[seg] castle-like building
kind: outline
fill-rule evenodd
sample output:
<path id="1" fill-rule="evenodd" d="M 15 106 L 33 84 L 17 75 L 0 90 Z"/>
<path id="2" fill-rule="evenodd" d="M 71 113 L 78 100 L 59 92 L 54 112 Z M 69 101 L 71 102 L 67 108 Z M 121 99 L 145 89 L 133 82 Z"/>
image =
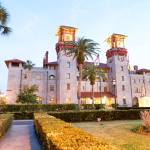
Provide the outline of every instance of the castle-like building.
<path id="1" fill-rule="evenodd" d="M 79 74 L 78 69 L 78 65 L 74 59 L 73 61 L 73 55 L 66 55 L 62 50 L 66 42 L 71 41 L 75 41 L 75 34 L 78 29 L 73 27 L 63 26 L 59 26 L 55 36 L 58 36 L 58 43 L 56 43 L 56 47 L 57 61 L 53 62 L 48 62 L 48 50 L 46 53 L 43 60 L 43 67 L 34 67 L 29 72 L 22 67 L 25 62 L 18 59 L 6 60 L 5 62 L 7 66 L 8 70 L 7 96 L 8 98 L 6 104 L 14 104 L 16 99 L 16 94 L 25 89 L 29 86 L 36 84 L 37 85 L 37 89 L 36 93 L 38 102 L 44 104 L 49 104 L 78 103 L 77 97 L 78 83 L 78 78 Z M 124 39 L 128 36 L 117 34 L 113 34 L 103 42 L 107 42 L 108 49 L 106 52 L 107 64 L 101 63 L 99 65 L 105 74 L 106 80 L 101 79 L 101 87 L 100 84 L 100 79 L 101 78 L 97 77 L 94 87 L 94 91 L 95 103 L 101 103 L 101 99 L 102 97 L 102 102 L 109 106 L 111 103 L 115 103 L 114 92 L 113 79 L 117 80 L 116 81 L 116 87 L 115 85 L 117 102 L 121 106 L 127 106 L 129 107 L 137 103 L 142 91 L 141 90 L 142 86 L 144 87 L 146 92 L 146 96 L 150 96 L 150 70 L 146 69 L 138 69 L 138 66 L 134 66 L 134 70 L 130 71 L 128 70 L 127 61 L 127 50 L 124 46 Z M 85 103 L 88 104 L 92 103 L 92 94 L 91 90 L 92 88 L 89 80 L 84 80 L 81 84 L 81 103 Z M 84 62 L 83 67 L 89 64 L 94 62 Z M 101 97 L 100 94 L 100 86 L 101 88 Z M 29 85 L 27 84 L 29 80 Z"/>

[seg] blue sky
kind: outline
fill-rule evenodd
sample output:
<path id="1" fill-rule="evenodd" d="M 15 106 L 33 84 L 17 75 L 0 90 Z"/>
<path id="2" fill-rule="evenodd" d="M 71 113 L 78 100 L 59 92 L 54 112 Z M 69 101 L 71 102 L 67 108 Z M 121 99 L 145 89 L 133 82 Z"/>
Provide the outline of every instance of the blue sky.
<path id="1" fill-rule="evenodd" d="M 24 0 L 1 0 L 2 6 L 6 7 L 11 16 L 8 25 L 10 27 L 13 29 L 13 33 L 8 37 L 0 36 L 0 90 L 6 93 L 7 87 L 8 70 L 4 62 L 5 60 L 14 59 L 14 58 L 19 59 L 25 61 L 28 59 L 35 63 L 37 67 L 42 67 L 43 57 L 46 51 L 49 51 L 49 61 L 56 61 L 57 57 L 56 56 L 55 45 L 57 42 L 57 36 L 55 36 L 58 26 L 63 25 L 76 27 L 80 30 L 76 33 L 76 37 L 83 37 L 92 39 L 96 42 L 100 43 L 101 52 L 100 55 L 100 60 L 102 63 L 106 63 L 106 56 L 107 44 L 103 41 L 113 33 L 123 34 L 129 36 L 125 40 L 125 47 L 127 48 L 129 56 L 129 60 L 133 69 L 133 65 L 138 65 L 139 69 L 144 68 L 150 69 L 149 62 L 150 54 L 149 50 L 150 21 L 150 1 L 148 0 L 79 0 Z"/>

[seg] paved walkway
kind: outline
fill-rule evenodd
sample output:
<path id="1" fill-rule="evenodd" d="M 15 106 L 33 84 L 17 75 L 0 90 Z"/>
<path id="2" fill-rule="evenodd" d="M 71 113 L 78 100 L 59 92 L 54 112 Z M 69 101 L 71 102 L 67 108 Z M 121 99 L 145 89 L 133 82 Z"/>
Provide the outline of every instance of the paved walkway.
<path id="1" fill-rule="evenodd" d="M 41 148 L 37 138 L 34 132 L 34 126 L 33 128 L 34 123 L 33 120 L 14 120 L 12 125 L 8 132 L 7 133 L 4 138 L 0 143 L 0 150 L 41 150 Z"/>

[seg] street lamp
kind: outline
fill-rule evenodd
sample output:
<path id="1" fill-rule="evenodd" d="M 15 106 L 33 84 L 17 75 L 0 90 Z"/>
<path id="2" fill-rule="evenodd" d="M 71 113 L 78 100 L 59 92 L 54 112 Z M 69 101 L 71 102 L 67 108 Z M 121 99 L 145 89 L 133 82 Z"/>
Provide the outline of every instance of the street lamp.
<path id="1" fill-rule="evenodd" d="M 114 78 L 113 83 L 114 88 L 115 100 L 115 110 L 117 110 L 116 101 L 116 94 L 115 90 L 116 82 Z"/>

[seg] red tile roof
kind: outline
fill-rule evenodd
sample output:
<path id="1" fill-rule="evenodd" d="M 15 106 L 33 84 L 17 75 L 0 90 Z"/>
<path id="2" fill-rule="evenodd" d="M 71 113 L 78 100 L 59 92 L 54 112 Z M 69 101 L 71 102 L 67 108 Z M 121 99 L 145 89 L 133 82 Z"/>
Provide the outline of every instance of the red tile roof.
<path id="1" fill-rule="evenodd" d="M 81 92 L 81 98 L 91 98 L 92 96 L 92 92 Z M 112 93 L 108 92 L 101 92 L 102 98 L 105 96 L 108 98 L 114 98 L 114 95 Z M 94 92 L 94 97 L 96 98 L 100 98 L 100 92 Z M 77 91 L 77 95 L 78 97 L 78 93 Z"/>
<path id="2" fill-rule="evenodd" d="M 150 70 L 146 69 L 143 68 L 143 69 L 136 70 L 136 73 L 145 71 L 150 72 Z"/>
<path id="3" fill-rule="evenodd" d="M 76 29 L 78 28 L 67 26 L 62 25 L 58 27 L 70 28 Z"/>
<path id="4" fill-rule="evenodd" d="M 106 65 L 108 64 L 101 63 L 100 62 L 99 67 L 104 68 L 110 68 Z M 95 63 L 93 62 L 86 62 L 82 65 L 85 66 L 92 63 L 93 64 Z M 79 64 L 78 65 L 79 67 Z"/>
<path id="5" fill-rule="evenodd" d="M 47 65 L 58 65 L 57 61 L 53 61 L 55 62 L 49 62 L 45 64 Z"/>
<path id="6" fill-rule="evenodd" d="M 14 59 L 10 60 L 5 60 L 5 62 L 11 62 L 22 63 L 26 63 L 24 61 L 17 59 Z"/>

